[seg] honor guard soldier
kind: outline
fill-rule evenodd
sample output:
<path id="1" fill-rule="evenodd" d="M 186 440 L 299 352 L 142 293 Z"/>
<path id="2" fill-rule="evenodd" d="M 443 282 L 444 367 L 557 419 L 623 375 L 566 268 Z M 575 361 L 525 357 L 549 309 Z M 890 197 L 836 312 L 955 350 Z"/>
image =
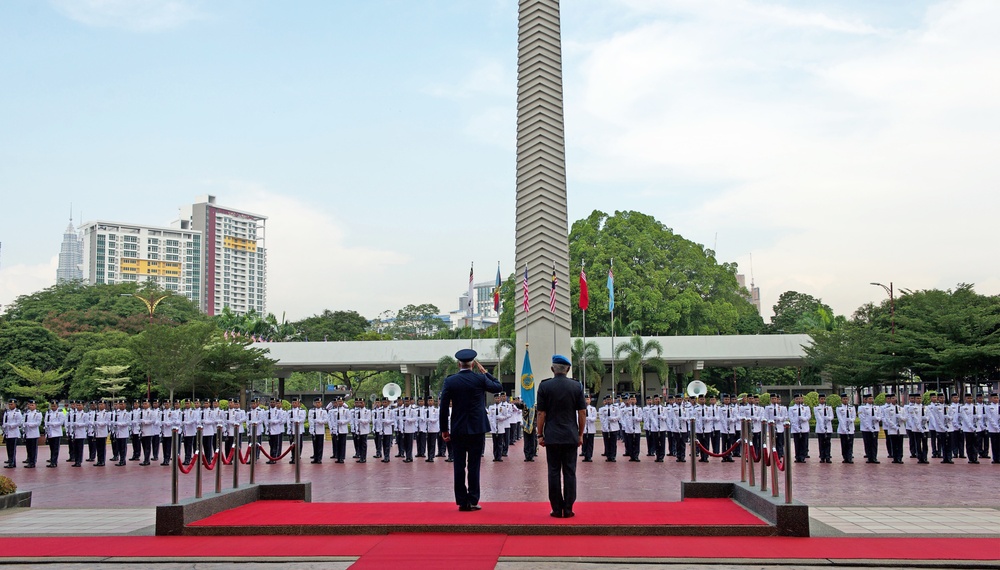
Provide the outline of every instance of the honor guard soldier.
<path id="1" fill-rule="evenodd" d="M 366 463 L 368 447 L 368 438 L 373 425 L 372 410 L 366 409 L 364 398 L 355 398 L 355 429 L 358 445 L 358 463 Z"/>
<path id="2" fill-rule="evenodd" d="M 74 462 L 71 467 L 81 467 L 83 461 L 84 445 L 88 438 L 88 434 L 91 427 L 90 417 L 86 410 L 83 409 L 82 403 L 78 403 L 76 419 L 73 425 Z"/>
<path id="3" fill-rule="evenodd" d="M 984 400 L 984 395 L 981 393 L 976 396 L 975 412 L 977 419 L 977 425 L 979 436 L 977 442 L 977 447 L 980 453 L 980 459 L 989 459 L 989 438 L 986 417 L 986 410 L 987 404 Z"/>
<path id="4" fill-rule="evenodd" d="M 200 410 L 196 408 L 191 400 L 185 400 L 181 416 L 182 428 L 182 435 L 184 450 L 184 456 L 183 463 L 190 464 L 194 448 L 194 441 L 197 435 L 197 429 L 199 421 Z"/>
<path id="5" fill-rule="evenodd" d="M 626 454 L 630 456 L 630 462 L 640 462 L 639 456 L 640 451 L 643 411 L 637 404 L 637 399 L 634 394 L 629 396 L 628 405 L 625 412 L 622 417 L 622 425 L 626 438 Z"/>
<path id="6" fill-rule="evenodd" d="M 831 450 L 831 445 L 833 429 L 833 420 L 834 412 L 832 408 L 826 404 L 826 394 L 819 394 L 818 398 L 819 402 L 812 411 L 816 422 L 815 429 L 819 450 L 820 463 L 832 463 Z"/>
<path id="7" fill-rule="evenodd" d="M 597 410 L 591 403 L 591 395 L 586 395 L 586 416 L 584 430 L 583 443 L 581 447 L 581 455 L 583 458 L 582 462 L 592 462 L 592 458 L 594 450 L 594 445 L 596 432 Z"/>
<path id="8" fill-rule="evenodd" d="M 487 416 L 489 423 L 492 436 L 492 440 L 493 462 L 502 462 L 503 444 L 503 440 L 506 436 L 503 427 L 502 417 L 504 410 L 501 404 L 499 394 L 494 394 L 493 403 L 487 409 Z"/>
<path id="9" fill-rule="evenodd" d="M 95 420 L 97 409 L 97 402 L 91 401 L 86 412 L 88 424 L 87 440 L 88 456 L 87 462 L 94 462 L 96 458 L 96 447 L 95 424 Z"/>
<path id="10" fill-rule="evenodd" d="M 957 457 L 965 459 L 964 441 L 962 432 L 960 426 L 959 412 L 962 405 L 958 394 L 954 392 L 951 396 L 951 400 L 947 407 L 947 416 L 950 424 L 949 431 L 952 454 L 952 459 Z"/>
<path id="11" fill-rule="evenodd" d="M 606 462 L 615 462 L 617 453 L 617 434 L 620 428 L 620 413 L 619 409 L 612 401 L 612 397 L 608 394 L 604 399 L 604 405 L 598 410 L 598 415 L 601 425 L 602 435 L 604 446 L 604 454 Z"/>
<path id="12" fill-rule="evenodd" d="M 49 448 L 50 456 L 46 466 L 48 468 L 55 468 L 57 465 L 61 441 L 65 424 L 65 414 L 54 405 L 45 413 L 44 427 Z"/>
<path id="13" fill-rule="evenodd" d="M 287 412 L 286 429 L 289 435 L 290 445 L 294 446 L 297 434 L 299 438 L 298 448 L 294 450 L 289 463 L 294 465 L 296 456 L 300 458 L 305 436 L 305 430 L 306 412 L 305 408 L 301 406 L 300 400 L 296 396 L 291 403 L 291 409 Z"/>
<path id="14" fill-rule="evenodd" d="M 692 445 L 698 445 L 699 458 L 698 462 L 708 462 L 708 450 L 711 444 L 711 436 L 715 420 L 714 415 L 714 410 L 707 404 L 704 394 L 697 397 L 697 404 L 694 409 L 695 415 L 695 430 L 697 443 L 692 442 Z"/>
<path id="15" fill-rule="evenodd" d="M 98 403 L 98 408 L 94 415 L 94 434 L 96 449 L 96 462 L 93 466 L 100 467 L 105 466 L 107 447 L 107 441 L 111 428 L 111 413 L 107 409 L 107 404 L 102 401 Z"/>
<path id="16" fill-rule="evenodd" d="M 937 454 L 933 457 L 941 458 L 943 464 L 952 464 L 951 421 L 948 407 L 943 394 L 939 395 L 935 394 L 931 396 L 931 403 L 928 405 L 927 410 L 929 421 L 929 432 L 935 435 L 937 440 L 935 449 Z"/>
<path id="17" fill-rule="evenodd" d="M 801 394 L 795 394 L 794 401 L 794 405 L 789 408 L 790 431 L 793 440 L 795 457 L 794 461 L 797 463 L 804 463 L 808 454 L 809 432 L 809 423 L 812 415 L 809 406 L 805 404 Z"/>
<path id="18" fill-rule="evenodd" d="M 903 408 L 897 404 L 897 400 L 894 394 L 888 393 L 886 396 L 887 404 L 883 406 L 882 419 L 883 430 L 885 431 L 890 456 L 893 458 L 892 463 L 897 464 L 903 464 L 903 436 L 905 432 L 905 414 Z"/>
<path id="19" fill-rule="evenodd" d="M 214 456 L 214 451 L 217 445 L 216 438 L 219 421 L 219 416 L 218 399 L 211 401 L 206 399 L 203 403 L 201 419 L 202 435 L 202 448 L 207 460 L 211 461 Z"/>
<path id="20" fill-rule="evenodd" d="M 990 394 L 990 401 L 985 407 L 985 418 L 989 440 L 992 448 L 992 464 L 1000 464 L 1000 395 L 995 392 Z"/>
<path id="21" fill-rule="evenodd" d="M 775 430 L 775 448 L 780 458 L 784 456 L 784 436 L 785 429 L 784 422 L 789 419 L 789 409 L 781 404 L 781 397 L 779 394 L 771 395 L 772 400 L 771 404 L 767 407 L 767 419 L 774 422 Z"/>
<path id="22" fill-rule="evenodd" d="M 165 466 L 169 465 L 172 459 L 173 449 L 173 430 L 181 430 L 180 410 L 175 409 L 172 400 L 164 400 L 160 410 L 159 437 L 162 449 L 162 459 L 161 466 Z"/>
<path id="23" fill-rule="evenodd" d="M 151 399 L 151 408 L 153 412 L 154 422 L 154 431 L 151 444 L 152 457 L 151 458 L 153 462 L 159 461 L 159 453 L 161 438 L 161 432 L 163 419 L 163 415 L 160 403 L 158 399 Z"/>
<path id="24" fill-rule="evenodd" d="M 313 408 L 309 409 L 308 420 L 308 428 L 311 436 L 313 453 L 311 459 L 311 464 L 318 464 L 322 463 L 324 443 L 326 435 L 327 417 L 327 412 L 323 407 L 323 400 L 319 397 L 315 397 L 313 404 Z"/>
<path id="25" fill-rule="evenodd" d="M 506 392 L 500 392 L 501 404 L 504 410 L 503 421 L 503 428 L 505 435 L 503 442 L 503 449 L 502 456 L 507 457 L 509 450 L 509 446 L 515 443 L 517 437 L 514 432 L 513 425 L 515 421 L 514 416 L 520 414 L 515 414 L 515 410 L 513 406 L 508 400 Z"/>
<path id="26" fill-rule="evenodd" d="M 841 445 L 842 463 L 853 464 L 853 454 L 855 430 L 855 421 L 857 417 L 857 412 L 855 408 L 848 400 L 848 396 L 845 392 L 840 394 L 841 403 L 836 409 L 838 424 L 837 430 Z"/>
<path id="27" fill-rule="evenodd" d="M 717 414 L 718 414 L 717 423 L 721 436 L 721 451 L 727 451 L 737 443 L 738 439 L 739 424 L 738 413 L 732 402 L 729 394 L 722 394 L 722 404 L 718 407 Z M 721 459 L 722 462 L 734 462 L 733 458 L 738 451 L 738 447 Z"/>
<path id="28" fill-rule="evenodd" d="M 26 453 L 25 468 L 35 468 L 35 464 L 37 459 L 37 452 L 38 440 L 40 436 L 40 429 L 42 422 L 42 414 L 37 410 L 35 400 L 29 400 L 27 404 L 27 408 L 23 415 L 23 436 Z"/>
<path id="29" fill-rule="evenodd" d="M 524 415 L 523 423 L 519 423 L 514 425 L 524 425 L 522 429 L 515 428 L 515 432 L 523 432 L 524 441 L 523 450 L 525 462 L 534 462 L 534 459 L 537 455 L 538 445 L 538 441 L 536 425 L 536 420 L 537 408 L 528 409 L 522 402 L 516 402 L 517 415 Z"/>
<path id="30" fill-rule="evenodd" d="M 247 427 L 251 434 L 251 439 L 250 443 L 254 450 L 254 455 L 258 460 L 260 456 L 262 438 L 266 430 L 266 423 L 268 410 L 261 405 L 258 397 L 251 400 L 251 409 L 247 416 Z"/>
<path id="31" fill-rule="evenodd" d="M 403 446 L 405 454 L 404 463 L 411 463 L 413 460 L 413 446 L 415 437 L 418 431 L 418 427 L 420 416 L 419 410 L 417 406 L 411 398 L 406 398 L 404 408 L 402 412 L 403 416 Z"/>
<path id="32" fill-rule="evenodd" d="M 132 421 L 131 432 L 132 455 L 130 460 L 135 461 L 139 461 L 141 454 L 141 402 L 135 399 L 130 412 Z"/>
<path id="33" fill-rule="evenodd" d="M 345 463 L 347 439 L 350 431 L 351 415 L 350 409 L 346 406 L 342 397 L 337 397 L 331 414 L 329 414 L 329 420 L 333 442 L 335 463 L 341 464 Z"/>
<path id="34" fill-rule="evenodd" d="M 713 419 L 711 425 L 710 437 L 712 453 L 719 455 L 721 451 L 721 431 L 720 418 L 721 408 L 715 396 L 709 396 L 708 401 L 708 405 L 710 410 L 713 415 Z"/>
<path id="35" fill-rule="evenodd" d="M 881 417 L 881 409 L 874 405 L 874 396 L 870 393 L 865 396 L 864 404 L 858 407 L 857 414 L 860 423 L 859 427 L 862 434 L 865 453 L 866 463 L 878 464 L 878 433 L 880 429 Z"/>
<path id="36" fill-rule="evenodd" d="M 641 423 L 644 430 L 647 449 L 646 457 L 655 457 L 655 450 L 656 446 L 654 433 L 649 427 L 651 423 L 651 420 L 649 416 L 653 407 L 652 398 L 651 396 L 646 396 L 645 402 L 641 409 L 642 422 Z"/>
<path id="37" fill-rule="evenodd" d="M 931 458 L 941 458 L 941 453 L 939 434 L 943 427 L 941 420 L 943 415 L 937 414 L 940 409 L 939 394 L 936 392 L 929 392 L 929 402 L 926 407 L 926 411 L 929 419 L 927 437 L 931 450 Z"/>
<path id="38" fill-rule="evenodd" d="M 427 432 L 426 421 L 427 407 L 423 398 L 419 398 L 417 401 L 418 419 L 416 437 L 416 445 L 417 451 L 414 457 L 426 458 Z"/>
<path id="39" fill-rule="evenodd" d="M 396 424 L 396 413 L 392 408 L 388 399 L 382 398 L 381 417 L 382 429 L 381 433 L 382 443 L 382 462 L 389 463 L 391 455 L 392 441 Z"/>
<path id="40" fill-rule="evenodd" d="M 284 428 L 286 423 L 286 416 L 283 410 L 278 406 L 279 402 L 275 399 L 270 399 L 265 421 L 269 445 L 269 454 L 272 458 L 267 461 L 266 464 L 274 464 L 277 462 L 276 458 L 280 455 L 283 447 Z"/>
<path id="41" fill-rule="evenodd" d="M 383 427 L 382 423 L 384 414 L 382 408 L 388 403 L 384 404 L 382 399 L 377 399 L 373 401 L 373 429 L 375 449 L 374 457 L 378 459 L 382 459 L 382 431 Z"/>
<path id="42" fill-rule="evenodd" d="M 116 466 L 126 466 L 127 447 L 130 437 L 132 426 L 132 415 L 130 411 L 126 410 L 126 406 L 124 400 L 116 403 L 116 408 L 112 416 L 111 428 L 115 437 L 112 444 L 118 449 L 113 450 L 113 454 L 118 460 Z"/>
<path id="43" fill-rule="evenodd" d="M 150 400 L 145 400 L 142 405 L 139 417 L 140 433 L 140 437 L 143 459 L 140 465 L 145 466 L 150 465 L 150 461 L 152 446 L 152 438 L 157 429 L 153 415 L 155 414 L 151 408 Z"/>
<path id="44" fill-rule="evenodd" d="M 426 407 L 424 412 L 426 415 L 425 419 L 426 433 L 426 450 L 427 456 L 425 462 L 433 462 L 438 448 L 437 445 L 440 434 L 440 411 L 433 398 L 428 398 Z"/>
<path id="45" fill-rule="evenodd" d="M 913 402 L 907 413 L 906 420 L 906 426 L 909 432 L 913 434 L 914 449 L 919 464 L 928 464 L 928 445 L 926 437 L 929 426 L 930 419 L 922 402 L 922 395 L 918 393 L 911 394 L 911 398 Z"/>
<path id="46" fill-rule="evenodd" d="M 958 422 L 958 426 L 963 436 L 965 444 L 965 450 L 970 464 L 978 464 L 979 455 L 978 442 L 978 419 L 976 413 L 976 407 L 971 394 L 966 394 L 965 399 L 965 403 L 959 407 Z"/>

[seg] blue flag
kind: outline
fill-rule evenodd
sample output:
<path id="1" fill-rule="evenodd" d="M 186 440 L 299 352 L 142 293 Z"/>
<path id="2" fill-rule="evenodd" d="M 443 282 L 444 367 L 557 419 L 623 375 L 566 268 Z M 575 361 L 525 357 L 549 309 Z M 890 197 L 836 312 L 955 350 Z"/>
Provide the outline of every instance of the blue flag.
<path id="1" fill-rule="evenodd" d="M 535 407 L 535 384 L 530 362 L 528 350 L 526 349 L 522 368 L 521 379 L 521 398 L 526 407 L 530 409 Z"/>
<path id="2" fill-rule="evenodd" d="M 614 308 L 614 288 L 613 271 L 609 268 L 608 276 L 607 281 L 607 285 L 609 293 L 609 299 L 608 304 L 609 308 L 609 312 L 613 312 Z"/>

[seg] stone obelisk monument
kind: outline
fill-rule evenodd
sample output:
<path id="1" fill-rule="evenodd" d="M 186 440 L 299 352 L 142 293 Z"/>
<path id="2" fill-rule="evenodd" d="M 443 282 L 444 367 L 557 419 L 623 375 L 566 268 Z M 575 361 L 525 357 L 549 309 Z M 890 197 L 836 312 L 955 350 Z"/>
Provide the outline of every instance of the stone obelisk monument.
<path id="1" fill-rule="evenodd" d="M 570 355 L 570 312 L 568 226 L 562 86 L 559 0 L 519 0 L 517 122 L 517 153 L 515 274 L 516 378 L 520 379 L 526 342 L 529 346 L 533 372 L 537 380 L 548 378 L 552 354 Z M 527 267 L 530 308 L 524 311 L 522 286 Z M 550 310 L 553 270 L 557 278 L 554 312 Z"/>

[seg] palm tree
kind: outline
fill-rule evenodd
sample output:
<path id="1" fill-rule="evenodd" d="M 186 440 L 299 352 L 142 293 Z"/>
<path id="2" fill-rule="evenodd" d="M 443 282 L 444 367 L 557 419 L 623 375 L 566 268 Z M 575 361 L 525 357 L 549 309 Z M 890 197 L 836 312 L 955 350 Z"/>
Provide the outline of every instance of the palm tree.
<path id="1" fill-rule="evenodd" d="M 577 338 L 572 346 L 571 361 L 576 371 L 576 373 L 586 377 L 588 381 L 586 387 L 590 393 L 596 393 L 600 388 L 605 370 L 605 368 L 600 356 L 600 352 L 596 342 L 590 341 L 584 343 L 584 340 Z"/>
<path id="2" fill-rule="evenodd" d="M 658 341 L 652 339 L 644 342 L 641 336 L 637 334 L 631 337 L 627 343 L 618 345 L 615 349 L 616 358 L 622 359 L 623 354 L 625 367 L 632 378 L 633 388 L 640 391 L 644 399 L 645 394 L 644 377 L 643 371 L 647 365 L 651 367 L 656 371 L 658 378 L 663 376 L 667 368 L 667 363 L 662 359 L 663 347 Z"/>
<path id="3" fill-rule="evenodd" d="M 499 379 L 502 374 L 515 374 L 516 359 L 516 340 L 513 338 L 498 338 L 495 347 L 495 354 L 498 358 L 495 376 Z"/>

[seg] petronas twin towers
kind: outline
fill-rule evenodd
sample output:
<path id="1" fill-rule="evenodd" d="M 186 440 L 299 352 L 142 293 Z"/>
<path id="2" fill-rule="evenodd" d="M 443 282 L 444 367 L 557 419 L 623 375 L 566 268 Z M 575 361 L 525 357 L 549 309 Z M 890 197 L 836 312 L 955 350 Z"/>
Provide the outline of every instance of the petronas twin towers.
<path id="1" fill-rule="evenodd" d="M 515 273 L 523 279 L 526 270 L 530 307 L 526 312 L 523 303 L 516 303 L 515 321 L 517 348 L 517 371 L 521 371 L 525 346 L 530 344 L 530 351 L 535 354 L 535 367 L 543 378 L 552 354 L 570 354 L 570 314 L 568 226 L 562 84 L 559 0 L 519 0 L 518 56 L 516 225 L 515 261 L 517 265 Z M 554 304 L 548 303 L 554 294 Z"/>

